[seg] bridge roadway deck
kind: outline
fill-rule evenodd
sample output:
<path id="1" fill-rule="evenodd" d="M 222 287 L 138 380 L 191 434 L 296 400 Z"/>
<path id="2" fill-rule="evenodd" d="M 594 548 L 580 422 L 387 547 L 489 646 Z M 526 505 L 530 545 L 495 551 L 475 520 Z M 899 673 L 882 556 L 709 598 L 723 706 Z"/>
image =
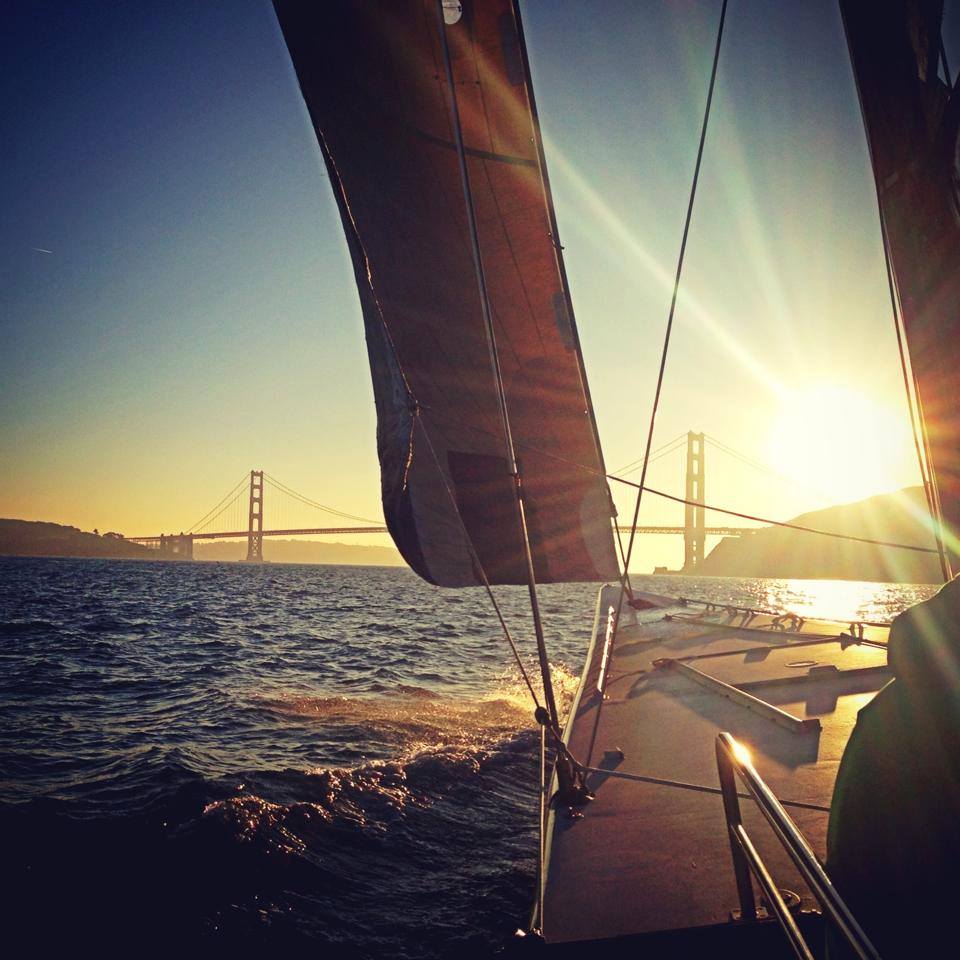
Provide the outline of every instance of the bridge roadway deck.
<path id="1" fill-rule="evenodd" d="M 342 534 L 384 534 L 389 532 L 387 526 L 362 526 L 356 527 L 301 528 L 275 530 L 252 531 L 255 535 L 268 536 L 296 536 Z M 249 537 L 251 530 L 237 531 L 188 533 L 124 537 L 125 540 L 142 544 L 159 543 L 162 536 L 189 538 L 196 540 L 239 539 Z M 657 534 L 684 534 L 686 529 L 682 526 L 639 526 L 635 528 L 638 533 Z M 706 535 L 739 536 L 751 532 L 754 528 L 722 527 L 707 527 L 704 531 Z M 629 532 L 631 528 L 627 526 L 621 526 L 617 528 L 622 532 Z"/>
<path id="2" fill-rule="evenodd" d="M 363 526 L 359 527 L 314 528 L 300 528 L 277 530 L 249 531 L 250 530 L 223 532 L 203 533 L 169 534 L 140 537 L 125 537 L 126 540 L 143 544 L 150 543 L 159 543 L 162 536 L 169 538 L 189 538 L 195 540 L 234 539 L 246 538 L 252 533 L 258 536 L 296 536 L 330 534 L 353 534 L 370 533 L 383 534 L 388 533 L 388 528 L 384 526 Z"/>

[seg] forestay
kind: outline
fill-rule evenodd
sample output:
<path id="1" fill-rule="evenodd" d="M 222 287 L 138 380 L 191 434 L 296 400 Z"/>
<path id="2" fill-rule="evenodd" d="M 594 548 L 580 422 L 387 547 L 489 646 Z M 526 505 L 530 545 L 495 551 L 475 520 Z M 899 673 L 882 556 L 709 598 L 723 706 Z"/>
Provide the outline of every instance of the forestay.
<path id="1" fill-rule="evenodd" d="M 278 16 L 322 150 L 342 217 L 362 306 L 377 409 L 383 504 L 388 528 L 404 557 L 422 578 L 454 587 L 480 583 L 477 557 L 491 583 L 527 583 L 516 502 L 478 286 L 440 34 L 441 22 L 437 0 L 329 0 L 323 3 L 275 0 Z M 445 5 L 446 39 L 450 51 L 479 246 L 503 377 L 506 406 L 519 462 L 536 579 L 543 582 L 610 579 L 618 576 L 611 526 L 611 506 L 561 256 L 551 228 L 552 214 L 531 100 L 529 75 L 517 12 L 509 0 Z"/>

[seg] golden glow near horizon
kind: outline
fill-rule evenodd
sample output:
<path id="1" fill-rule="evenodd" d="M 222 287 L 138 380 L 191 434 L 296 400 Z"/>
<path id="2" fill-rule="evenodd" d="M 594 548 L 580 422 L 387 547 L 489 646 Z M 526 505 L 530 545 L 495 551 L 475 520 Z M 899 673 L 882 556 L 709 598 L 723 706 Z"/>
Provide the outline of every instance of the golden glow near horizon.
<path id="1" fill-rule="evenodd" d="M 5 465 L 0 514 L 132 534 L 176 533 L 209 509 L 250 468 L 264 469 L 298 491 L 350 514 L 381 516 L 375 413 L 358 298 L 342 226 L 311 125 L 271 17 L 259 12 L 222 23 L 237 42 L 210 46 L 212 33 L 176 25 L 157 39 L 159 55 L 187 64 L 215 63 L 233 80 L 218 87 L 156 89 L 134 60 L 106 66 L 96 88 L 60 114 L 35 101 L 12 170 L 11 195 L 25 197 L 6 229 L 13 282 L 9 335 L 0 358 L 0 455 Z M 870 166 L 842 30 L 835 9 L 813 5 L 804 17 L 757 15 L 748 4 L 730 12 L 653 446 L 690 430 L 705 433 L 780 474 L 776 478 L 712 449 L 706 456 L 706 499 L 710 504 L 777 519 L 919 482 L 900 381 Z M 716 32 L 716 4 L 652 5 L 634 19 L 598 14 L 592 5 L 526 4 L 524 18 L 553 194 L 589 384 L 607 464 L 625 464 L 643 454 Z M 165 180 L 158 190 L 156 140 L 132 134 L 125 117 L 130 88 L 164 120 Z M 631 564 L 639 573 L 683 561 L 681 536 L 640 537 Z M 684 450 L 651 464 L 648 486 L 683 496 Z M 683 506 L 647 495 L 640 510 L 642 525 L 682 524 Z M 632 515 L 634 491 L 612 486 L 623 523 Z M 290 522 L 268 498 L 264 517 L 269 528 Z M 195 163 L 197 144 L 217 145 L 209 163 Z M 191 106 L 200 95 L 209 105 L 200 129 Z M 390 543 L 386 535 L 342 539 L 365 545 Z M 35 63 L 40 78 L 61 68 L 53 59 Z M 241 43 L 255 60 L 223 58 Z M 98 149 L 102 142 L 129 145 L 119 153 Z M 233 95 L 256 77 L 249 97 Z"/>
<path id="2" fill-rule="evenodd" d="M 819 495 L 824 503 L 840 503 L 856 500 L 899 487 L 912 446 L 906 417 L 854 387 L 833 383 L 813 383 L 788 393 L 771 413 L 767 446 L 770 465 Z"/>

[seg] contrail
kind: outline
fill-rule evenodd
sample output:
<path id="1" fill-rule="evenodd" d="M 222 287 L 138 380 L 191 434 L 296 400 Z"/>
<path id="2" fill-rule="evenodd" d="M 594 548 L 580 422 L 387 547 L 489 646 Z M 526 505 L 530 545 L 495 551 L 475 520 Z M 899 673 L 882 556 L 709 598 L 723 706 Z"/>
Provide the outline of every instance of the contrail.
<path id="1" fill-rule="evenodd" d="M 52 254 L 53 251 L 45 248 L 31 247 L 30 249 L 36 252 L 47 254 Z"/>

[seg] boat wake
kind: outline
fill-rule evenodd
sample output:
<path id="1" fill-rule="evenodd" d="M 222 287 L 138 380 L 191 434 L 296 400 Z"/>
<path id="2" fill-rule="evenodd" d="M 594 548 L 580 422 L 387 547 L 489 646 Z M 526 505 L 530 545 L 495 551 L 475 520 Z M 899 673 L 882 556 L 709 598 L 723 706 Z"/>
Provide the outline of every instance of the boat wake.
<path id="1" fill-rule="evenodd" d="M 10 850 L 20 889 L 13 897 L 17 914 L 44 931 L 44 943 L 52 946 L 67 929 L 73 939 L 101 936 L 102 904 L 109 904 L 111 923 L 104 952 L 123 953 L 123 944 L 148 926 L 168 948 L 204 941 L 218 951 L 285 946 L 315 949 L 318 944 L 360 956 L 440 957 L 491 950 L 523 922 L 535 871 L 538 737 L 528 690 L 507 681 L 474 698 L 447 696 L 416 686 L 398 686 L 374 695 L 335 697 L 271 694 L 251 697 L 251 710 L 269 716 L 279 735 L 285 724 L 303 739 L 305 726 L 321 739 L 352 739 L 382 754 L 353 764 L 255 769 L 215 777 L 200 771 L 208 759 L 178 749 L 139 755 L 137 780 L 118 793 L 99 784 L 85 799 L 81 788 L 59 798 L 0 806 L 0 838 Z M 41 923 L 39 892 L 65 888 L 66 922 L 54 929 Z M 572 674 L 559 670 L 560 701 L 568 703 L 576 682 Z M 373 926 L 368 903 L 381 904 Z"/>

